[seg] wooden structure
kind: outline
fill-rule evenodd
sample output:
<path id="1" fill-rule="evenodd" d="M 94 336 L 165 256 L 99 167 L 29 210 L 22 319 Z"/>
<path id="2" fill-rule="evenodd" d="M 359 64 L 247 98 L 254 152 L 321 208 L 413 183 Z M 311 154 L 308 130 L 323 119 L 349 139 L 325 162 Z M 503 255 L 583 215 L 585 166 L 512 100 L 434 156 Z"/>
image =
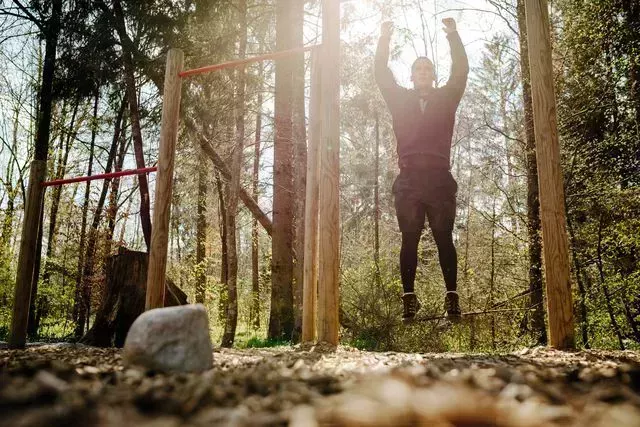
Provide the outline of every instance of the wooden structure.
<path id="1" fill-rule="evenodd" d="M 323 38 L 321 84 L 321 112 L 322 116 L 319 185 L 319 248 L 317 338 L 318 342 L 324 342 L 334 345 L 338 344 L 339 321 L 338 317 L 339 309 L 340 226 L 339 203 L 339 170 L 340 136 L 339 126 L 340 116 L 340 4 L 339 0 L 323 0 Z"/>
<path id="2" fill-rule="evenodd" d="M 319 155 L 321 123 L 321 107 L 320 96 L 321 96 L 319 51 L 314 51 L 312 56 L 310 106 L 309 111 L 309 138 L 307 152 L 307 178 L 305 210 L 305 228 L 303 282 L 303 305 L 302 342 L 312 342 L 315 338 L 316 324 L 318 281 L 318 227 L 319 193 L 318 177 L 319 167 Z"/>
<path id="3" fill-rule="evenodd" d="M 339 24 L 339 2 L 335 0 L 324 0 L 323 32 L 325 36 L 322 50 L 313 52 L 312 67 L 311 121 L 306 199 L 306 231 L 303 303 L 303 342 L 314 341 L 318 330 L 318 341 L 338 345 L 339 276 L 339 86 Z M 171 192 L 175 146 L 179 112 L 181 78 L 269 59 L 275 59 L 311 50 L 317 46 L 310 46 L 189 70 L 181 71 L 182 53 L 172 49 L 167 60 L 159 161 L 148 276 L 146 309 L 162 307 L 164 298 Z M 319 63 L 327 64 L 321 69 Z"/>
<path id="4" fill-rule="evenodd" d="M 339 229 L 339 48 L 339 2 L 335 0 L 324 0 L 323 32 L 325 37 L 321 51 L 314 51 L 312 62 L 312 83 L 309 157 L 307 170 L 305 263 L 304 270 L 303 313 L 303 342 L 315 341 L 318 330 L 318 341 L 338 345 L 338 333 Z M 237 66 L 267 59 L 274 59 L 311 50 L 312 46 L 184 71 L 179 71 L 177 53 L 168 58 L 165 80 L 165 91 L 156 195 L 147 287 L 147 309 L 161 307 L 165 288 L 165 276 L 173 162 L 178 119 L 180 78 Z M 319 63 L 326 64 L 320 69 Z"/>
<path id="5" fill-rule="evenodd" d="M 175 147 L 177 139 L 181 93 L 181 79 L 178 74 L 182 71 L 184 55 L 182 51 L 177 49 L 173 49 L 168 52 L 165 76 L 160 141 L 159 148 L 158 171 L 156 181 L 156 185 L 151 242 L 149 250 L 149 269 L 147 277 L 146 310 L 163 307 L 165 288 L 167 255 L 173 176 Z"/>
<path id="6" fill-rule="evenodd" d="M 34 160 L 31 164 L 28 190 L 23 223 L 15 287 L 15 292 L 11 326 L 8 344 L 10 348 L 24 348 L 26 341 L 32 285 L 34 273 L 40 218 L 43 205 L 44 187 L 40 184 L 46 178 L 47 164 L 45 160 Z"/>
<path id="7" fill-rule="evenodd" d="M 231 67 L 241 66 L 254 62 L 279 58 L 314 50 L 317 46 L 308 46 L 236 61 L 183 71 L 183 51 L 174 48 L 168 52 L 164 88 L 164 97 L 158 165 L 154 167 L 45 182 L 46 161 L 38 160 L 32 162 L 28 193 L 23 226 L 9 345 L 13 348 L 25 348 L 32 282 L 34 278 L 34 268 L 38 236 L 38 227 L 44 192 L 46 187 L 157 171 L 153 226 L 147 271 L 145 275 L 146 290 L 145 309 L 163 307 L 168 299 L 165 295 L 167 252 L 175 150 L 178 131 L 182 78 Z M 320 104 L 321 83 L 326 81 L 317 71 L 313 73 L 314 85 L 314 99 L 316 123 L 313 140 L 316 144 L 316 162 L 312 162 L 311 173 L 317 178 L 307 181 L 317 189 L 307 197 L 315 198 L 316 230 L 318 222 L 318 165 L 321 158 L 331 167 L 330 179 L 324 181 L 332 185 L 332 190 L 324 194 L 332 194 L 334 212 L 325 209 L 325 218 L 333 221 L 332 229 L 337 230 L 339 217 L 337 192 L 338 180 L 337 155 L 338 131 L 334 129 L 328 156 L 322 157 L 319 152 L 320 131 L 319 124 L 324 123 L 325 129 L 327 120 L 322 120 L 322 116 L 329 113 L 328 107 Z M 338 264 L 336 251 L 328 258 L 324 258 L 335 271 L 331 273 L 326 267 L 324 273 L 336 278 L 333 289 L 337 292 Z M 331 85 L 334 95 L 334 106 L 338 101 L 338 80 Z M 334 338 L 328 341 L 337 343 L 337 326 L 330 332 Z M 314 69 L 318 70 L 319 55 L 316 51 L 314 55 Z M 268 232 L 272 226 L 266 217 L 262 222 Z M 338 110 L 332 113 L 332 119 L 337 127 Z M 331 78 L 337 79 L 339 70 L 335 67 Z M 334 293 L 329 299 L 336 302 L 338 293 Z M 329 308 L 328 312 L 337 311 L 337 305 Z M 312 306 L 311 313 L 315 312 L 315 298 Z M 115 338 L 118 342 L 122 338 L 121 333 Z M 94 342 L 91 334 L 85 339 Z M 317 271 L 317 260 L 312 267 Z M 315 327 L 309 329 L 314 336 Z M 317 233 L 310 233 L 315 236 L 317 248 Z M 334 15 L 338 9 L 335 1 Z M 104 329 L 102 322 L 97 327 Z M 334 233 L 336 240 L 339 233 Z"/>
<path id="8" fill-rule="evenodd" d="M 154 172 L 157 168 L 153 167 L 131 170 L 127 170 L 109 173 L 48 181 L 44 181 L 46 176 L 46 160 L 34 160 L 31 165 L 29 184 L 23 224 L 17 274 L 15 288 L 15 294 L 9 342 L 9 348 L 25 348 L 28 326 L 31 294 L 38 279 L 39 272 L 36 266 L 38 257 L 37 248 L 41 246 L 38 239 L 42 239 L 42 234 L 39 226 L 41 219 L 45 191 L 47 187 L 58 186 L 73 183 L 82 182 Z"/>
<path id="9" fill-rule="evenodd" d="M 339 130 L 340 7 L 340 0 L 323 0 L 323 48 L 313 53 L 309 157 L 307 170 L 306 223 L 303 305 L 303 342 L 317 341 L 337 346 L 339 338 L 339 265 L 340 261 L 339 168 L 340 136 Z M 562 175 L 560 165 L 555 98 L 554 94 L 547 4 L 547 0 L 526 0 L 526 8 L 540 188 L 540 197 L 546 273 L 550 344 L 554 347 L 565 349 L 574 346 L 573 323 Z M 314 49 L 310 46 L 186 71 L 182 71 L 184 53 L 175 49 L 168 53 L 164 89 L 164 99 L 153 226 L 146 283 L 146 309 L 162 307 L 165 301 L 167 251 L 175 149 L 177 137 L 182 78 L 268 59 L 273 59 Z M 30 185 L 24 221 L 10 341 L 12 348 L 24 347 L 25 341 L 37 232 L 43 189 L 45 162 L 37 161 L 32 164 Z"/>
<path id="10" fill-rule="evenodd" d="M 551 346 L 560 349 L 570 349 L 574 347 L 574 329 L 566 221 L 562 172 L 561 168 L 554 86 L 547 0 L 525 0 L 531 78 L 539 187 L 540 207 L 543 238 L 543 244 L 549 329 L 549 342 Z"/>

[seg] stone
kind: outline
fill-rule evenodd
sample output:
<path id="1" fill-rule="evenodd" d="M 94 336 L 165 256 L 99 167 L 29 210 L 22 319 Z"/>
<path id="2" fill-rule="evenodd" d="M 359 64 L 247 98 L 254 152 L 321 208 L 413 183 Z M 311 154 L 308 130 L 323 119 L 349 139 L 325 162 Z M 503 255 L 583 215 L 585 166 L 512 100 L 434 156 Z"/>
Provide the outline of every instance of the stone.
<path id="1" fill-rule="evenodd" d="M 151 370 L 167 372 L 201 372 L 212 368 L 213 360 L 213 350 L 209 334 L 208 317 L 204 306 L 199 304 L 154 309 L 144 312 L 133 323 L 127 335 L 124 346 L 123 355 L 124 362 L 129 365 L 138 366 Z"/>

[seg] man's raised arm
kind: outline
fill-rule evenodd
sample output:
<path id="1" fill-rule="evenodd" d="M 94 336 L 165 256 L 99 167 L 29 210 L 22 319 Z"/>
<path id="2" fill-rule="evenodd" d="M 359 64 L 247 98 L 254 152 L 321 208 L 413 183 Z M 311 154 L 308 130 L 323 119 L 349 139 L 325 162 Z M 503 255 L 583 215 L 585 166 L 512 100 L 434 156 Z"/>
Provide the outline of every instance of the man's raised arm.
<path id="1" fill-rule="evenodd" d="M 392 92 L 399 87 L 396 82 L 392 72 L 389 68 L 388 65 L 390 46 L 390 42 L 392 31 L 392 21 L 385 21 L 381 27 L 381 32 L 376 51 L 374 69 L 375 79 L 386 101 L 390 101 L 389 97 L 392 96 Z"/>
<path id="2" fill-rule="evenodd" d="M 456 27 L 456 21 L 452 18 L 446 18 L 442 21 L 445 26 L 444 30 L 447 34 L 447 38 L 449 42 L 451 52 L 452 60 L 451 74 L 446 86 L 452 90 L 460 98 L 461 98 L 466 86 L 468 73 L 469 73 L 469 65 L 464 46 L 458 33 Z"/>

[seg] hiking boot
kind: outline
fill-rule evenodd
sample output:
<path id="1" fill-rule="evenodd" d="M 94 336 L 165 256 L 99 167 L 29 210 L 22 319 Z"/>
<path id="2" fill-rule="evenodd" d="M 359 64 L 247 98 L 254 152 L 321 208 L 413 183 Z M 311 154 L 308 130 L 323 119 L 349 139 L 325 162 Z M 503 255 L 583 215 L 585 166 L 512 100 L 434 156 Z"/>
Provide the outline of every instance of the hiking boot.
<path id="1" fill-rule="evenodd" d="M 457 292 L 453 291 L 447 291 L 445 297 L 445 307 L 447 314 L 448 319 L 455 322 L 459 321 L 461 318 L 461 311 L 459 305 L 459 296 Z"/>
<path id="2" fill-rule="evenodd" d="M 404 310 L 403 317 L 402 316 L 403 321 L 408 321 L 413 320 L 416 314 L 419 310 L 421 306 L 420 302 L 419 302 L 415 293 L 406 293 L 402 295 L 402 297 Z"/>

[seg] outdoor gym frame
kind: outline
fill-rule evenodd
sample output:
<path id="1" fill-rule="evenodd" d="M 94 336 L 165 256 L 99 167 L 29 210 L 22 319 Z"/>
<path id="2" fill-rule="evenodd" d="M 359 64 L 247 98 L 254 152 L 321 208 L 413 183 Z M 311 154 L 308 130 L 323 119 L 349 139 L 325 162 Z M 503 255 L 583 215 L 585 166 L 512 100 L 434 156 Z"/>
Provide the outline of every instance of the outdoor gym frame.
<path id="1" fill-rule="evenodd" d="M 9 337 L 9 348 L 25 348 L 31 297 L 33 283 L 38 279 L 35 265 L 36 251 L 38 244 L 38 238 L 43 238 L 39 232 L 40 224 L 40 217 L 43 207 L 44 192 L 47 187 L 58 186 L 74 183 L 127 176 L 144 174 L 156 171 L 157 167 L 151 167 L 139 169 L 118 171 L 110 173 L 40 182 L 46 175 L 46 161 L 34 160 L 31 164 L 30 176 L 21 239 L 13 307 L 11 327 Z"/>
<path id="2" fill-rule="evenodd" d="M 300 48 L 191 70 L 183 71 L 183 51 L 171 48 L 167 57 L 155 199 L 147 281 L 146 310 L 162 307 L 165 289 L 168 238 L 175 150 L 178 131 L 182 78 L 268 59 L 276 59 L 312 50 L 311 86 L 305 223 L 302 342 L 324 342 L 337 346 L 339 339 L 339 239 L 340 233 L 339 194 L 340 106 L 339 102 L 340 0 L 323 0 L 323 45 Z M 555 96 L 553 81 L 547 0 L 525 0 L 531 73 L 545 268 L 550 346 L 561 349 L 574 348 L 574 332 L 562 174 L 560 163 Z M 42 196 L 45 185 L 55 185 L 42 182 L 47 167 L 44 161 L 33 161 L 31 171 L 23 227 L 9 346 L 13 348 L 24 348 L 37 238 L 38 222 L 42 208 Z"/>

